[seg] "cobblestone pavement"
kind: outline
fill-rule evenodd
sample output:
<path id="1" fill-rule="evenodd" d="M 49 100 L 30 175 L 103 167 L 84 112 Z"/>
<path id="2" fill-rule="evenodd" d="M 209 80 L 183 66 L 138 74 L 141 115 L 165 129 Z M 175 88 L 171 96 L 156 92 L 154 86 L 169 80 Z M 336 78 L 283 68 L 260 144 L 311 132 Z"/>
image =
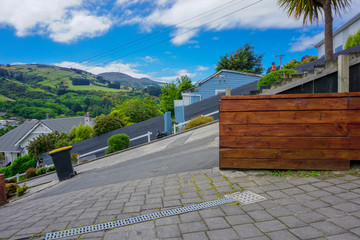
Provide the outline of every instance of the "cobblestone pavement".
<path id="1" fill-rule="evenodd" d="M 74 237 L 68 239 L 192 239 L 200 240 L 205 239 L 274 239 L 278 240 L 307 239 L 326 239 L 335 240 L 360 239 L 360 177 L 350 175 L 324 180 L 314 177 L 291 177 L 259 176 L 223 177 L 218 171 L 208 170 L 196 171 L 128 182 L 124 182 L 35 200 L 26 200 L 10 203 L 0 208 L 0 239 L 17 239 L 34 235 L 110 221 L 182 206 L 221 198 L 226 194 L 244 190 L 250 190 L 267 198 L 268 200 L 243 206 L 236 204 L 231 204 L 178 215 L 118 228 L 106 231 L 101 231 Z"/>

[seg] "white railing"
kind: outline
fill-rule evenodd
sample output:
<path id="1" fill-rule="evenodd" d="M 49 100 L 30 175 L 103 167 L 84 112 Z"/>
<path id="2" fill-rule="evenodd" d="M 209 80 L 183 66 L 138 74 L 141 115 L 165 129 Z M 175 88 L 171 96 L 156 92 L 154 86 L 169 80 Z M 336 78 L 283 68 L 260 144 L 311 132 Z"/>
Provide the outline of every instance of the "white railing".
<path id="1" fill-rule="evenodd" d="M 176 124 L 173 125 L 174 134 L 178 133 L 177 132 L 177 128 L 180 128 L 180 126 L 186 125 L 190 120 L 180 123 Z M 216 111 L 203 115 L 200 116 L 209 116 L 214 115 L 218 113 L 219 113 L 219 111 Z"/>
<path id="2" fill-rule="evenodd" d="M 109 147 L 107 146 L 102 148 L 83 154 L 78 156 L 78 163 L 77 161 L 78 165 L 80 161 L 80 158 L 88 156 L 98 152 L 100 152 L 105 150 Z M 145 134 L 131 139 L 129 140 L 132 141 L 145 137 L 149 138 L 148 139 L 148 143 L 149 142 L 151 141 L 150 137 L 152 133 L 153 132 L 149 132 Z"/>
<path id="3" fill-rule="evenodd" d="M 15 182 L 19 182 L 20 176 L 23 176 L 27 173 L 18 174 L 20 173 L 16 174 L 17 175 L 13 176 L 5 179 L 8 180 L 16 177 L 16 179 L 17 181 Z M 50 165 L 45 165 L 46 169 L 46 173 L 47 172 L 49 167 L 51 166 L 55 166 L 52 164 Z"/>

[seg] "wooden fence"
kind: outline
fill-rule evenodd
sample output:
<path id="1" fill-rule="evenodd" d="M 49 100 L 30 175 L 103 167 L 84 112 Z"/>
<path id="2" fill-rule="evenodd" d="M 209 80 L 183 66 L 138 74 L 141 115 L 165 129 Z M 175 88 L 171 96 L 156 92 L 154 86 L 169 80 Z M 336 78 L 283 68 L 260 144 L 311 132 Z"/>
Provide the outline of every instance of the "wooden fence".
<path id="1" fill-rule="evenodd" d="M 220 105 L 219 127 L 220 139 L 220 168 L 270 169 L 293 169 L 316 170 L 341 170 L 350 168 L 350 160 L 360 160 L 360 93 L 326 93 L 324 94 L 304 94 L 244 96 L 225 96 L 221 98 Z"/>

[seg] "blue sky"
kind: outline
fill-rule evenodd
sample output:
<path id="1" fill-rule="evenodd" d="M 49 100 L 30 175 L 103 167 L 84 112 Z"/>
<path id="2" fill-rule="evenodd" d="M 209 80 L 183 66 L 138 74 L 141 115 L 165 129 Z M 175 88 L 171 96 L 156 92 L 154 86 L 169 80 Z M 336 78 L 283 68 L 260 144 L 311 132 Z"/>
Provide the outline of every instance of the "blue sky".
<path id="1" fill-rule="evenodd" d="M 0 0 L 0 64 L 31 63 L 52 64 L 65 67 L 75 67 L 95 73 L 118 71 L 137 77 L 146 77 L 154 80 L 168 82 L 186 73 L 195 82 L 206 78 L 214 73 L 216 64 L 222 55 L 232 52 L 248 42 L 254 46 L 256 54 L 264 54 L 263 67 L 268 69 L 273 61 L 278 65 L 280 60 L 273 55 L 285 54 L 283 64 L 294 58 L 300 60 L 303 55 L 317 55 L 317 50 L 312 46 L 323 38 L 323 20 L 317 25 L 303 27 L 302 21 L 296 21 L 288 17 L 276 4 L 276 0 L 154 0 L 4 0 Z M 347 10 L 342 17 L 335 17 L 334 22 L 335 29 L 359 12 L 360 1 L 355 0 L 352 5 L 352 10 Z"/>

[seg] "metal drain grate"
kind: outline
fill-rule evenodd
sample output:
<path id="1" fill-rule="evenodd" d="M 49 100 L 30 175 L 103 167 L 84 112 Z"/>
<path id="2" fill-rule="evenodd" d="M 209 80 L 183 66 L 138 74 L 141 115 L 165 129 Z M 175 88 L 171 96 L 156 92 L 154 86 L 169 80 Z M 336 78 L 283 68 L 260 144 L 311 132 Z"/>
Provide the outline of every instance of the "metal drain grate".
<path id="1" fill-rule="evenodd" d="M 199 210 L 213 207 L 230 203 L 238 201 L 242 204 L 247 204 L 252 203 L 256 201 L 261 201 L 266 199 L 251 192 L 247 191 L 242 193 L 236 193 L 226 196 L 226 198 L 183 207 L 157 212 L 121 220 L 115 220 L 110 222 L 88 226 L 45 234 L 47 235 L 43 239 L 47 240 L 56 239 L 77 235 L 114 228 L 133 224 L 147 221 L 180 214 Z"/>
<path id="2" fill-rule="evenodd" d="M 233 198 L 237 201 L 238 201 L 243 205 L 249 204 L 257 202 L 266 200 L 266 198 L 255 193 L 249 191 L 245 191 L 240 193 L 239 192 L 228 195 L 225 195 L 225 197 L 229 198 Z"/>

